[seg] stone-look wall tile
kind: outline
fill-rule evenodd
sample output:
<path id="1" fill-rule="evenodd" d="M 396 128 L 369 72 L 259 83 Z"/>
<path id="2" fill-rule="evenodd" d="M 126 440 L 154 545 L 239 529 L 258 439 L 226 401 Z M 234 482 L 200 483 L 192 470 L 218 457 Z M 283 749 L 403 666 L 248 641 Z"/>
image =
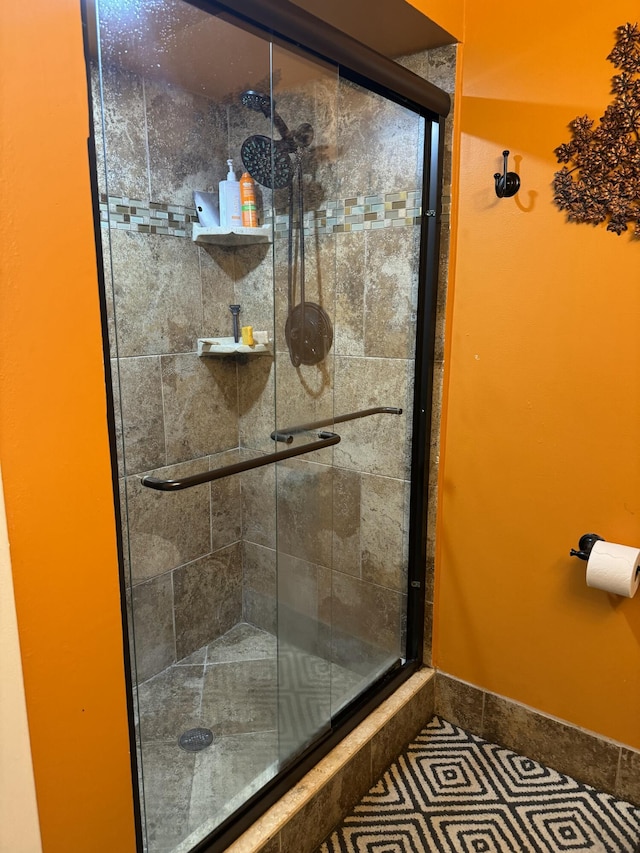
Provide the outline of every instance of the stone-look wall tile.
<path id="1" fill-rule="evenodd" d="M 318 566 L 305 560 L 294 557 L 284 553 L 278 554 L 277 575 L 278 605 L 286 607 L 291 613 L 316 621 L 318 617 Z M 292 640 L 289 635 L 286 640 Z"/>
<path id="2" fill-rule="evenodd" d="M 384 193 L 418 185 L 422 167 L 417 146 L 422 120 L 413 112 L 374 93 L 345 80 L 341 80 L 339 102 L 338 147 L 340 151 L 338 193 L 343 197 L 356 196 L 364 191 L 369 192 Z"/>
<path id="3" fill-rule="evenodd" d="M 158 491 L 143 486 L 139 477 L 133 475 L 127 479 L 127 493 L 129 516 L 129 541 L 133 582 L 150 578 L 207 554 L 211 551 L 209 486 L 205 484 L 174 493 Z M 174 479 L 199 473 L 207 469 L 207 459 L 154 470 L 151 475 L 165 479 Z"/>
<path id="4" fill-rule="evenodd" d="M 288 646 L 293 648 L 293 657 L 297 659 L 301 650 L 317 657 L 327 651 L 325 627 L 319 624 L 319 602 L 320 598 L 319 575 L 325 569 L 303 560 L 280 553 L 277 562 L 277 608 L 278 616 L 277 633 L 280 650 Z M 326 694 L 305 723 L 310 737 L 316 725 L 321 725 L 329 714 L 329 700 L 330 674 L 328 666 L 325 670 L 315 664 L 308 673 L 299 675 L 304 681 L 317 680 L 313 690 L 321 690 L 326 684 Z M 291 749 L 296 750 L 302 735 L 302 729 L 292 734 L 294 740 L 288 744 Z M 302 680 L 299 687 L 304 687 Z"/>
<path id="5" fill-rule="evenodd" d="M 266 355 L 253 357 L 248 356 L 246 362 L 238 365 L 239 442 L 241 447 L 266 452 L 273 452 L 274 446 L 270 436 L 276 425 L 274 399 L 276 374 L 272 357 Z"/>
<path id="6" fill-rule="evenodd" d="M 101 229 L 99 235 L 102 246 L 102 250 L 98 257 L 98 265 L 102 260 L 102 269 L 104 285 L 106 314 L 106 322 L 108 337 L 109 354 L 112 360 L 116 359 L 118 355 L 118 351 L 115 318 L 115 310 L 113 286 L 112 273 L 110 231 L 106 229 Z"/>
<path id="7" fill-rule="evenodd" d="M 120 383 L 118 373 L 118 360 L 113 357 L 110 361 L 111 382 L 114 420 L 115 440 L 117 459 L 117 469 L 119 477 L 123 477 L 125 473 L 124 460 L 124 449 L 123 434 L 122 411 L 120 388 Z"/>
<path id="8" fill-rule="evenodd" d="M 425 601 L 425 619 L 433 620 L 433 606 L 435 595 L 435 564 L 434 560 L 427 560 L 425 567 L 424 595 Z"/>
<path id="9" fill-rule="evenodd" d="M 126 587 L 130 587 L 132 583 L 129 550 L 127 546 L 128 516 L 128 512 L 126 488 L 126 477 L 120 477 L 118 483 L 119 511 L 119 515 L 118 522 L 123 535 L 122 556 L 123 569 Z"/>
<path id="10" fill-rule="evenodd" d="M 334 372 L 334 357 L 331 353 L 317 365 L 302 365 L 297 368 L 293 367 L 288 353 L 277 353 L 276 358 L 276 421 L 279 429 L 333 418 L 334 414 L 333 376 Z M 333 448 L 329 447 L 300 457 L 329 465 L 333 463 Z M 316 439 L 318 430 L 312 430 L 306 438 L 300 440 L 310 441 Z M 331 424 L 325 428 L 331 431 Z"/>
<path id="11" fill-rule="evenodd" d="M 404 566 L 408 568 L 409 562 L 410 530 L 411 496 L 411 480 L 404 480 L 404 499 L 402 523 L 403 527 L 402 548 L 402 561 Z M 426 595 L 426 586 L 425 593 Z"/>
<path id="12" fill-rule="evenodd" d="M 616 783 L 615 795 L 640 807 L 640 752 L 622 747 Z"/>
<path id="13" fill-rule="evenodd" d="M 227 130 L 226 125 L 226 111 L 207 99 L 163 83 L 145 80 L 145 89 L 150 167 L 151 198 L 155 201 L 189 206 L 193 204 L 193 190 L 204 190 L 216 186 L 226 175 Z"/>
<path id="14" fill-rule="evenodd" d="M 288 242 L 286 238 L 276 239 L 273 244 L 274 282 L 273 300 L 274 314 L 274 344 L 276 353 L 288 353 L 285 333 L 285 327 L 289 309 L 289 284 L 288 280 L 289 261 Z M 299 300 L 296 295 L 299 289 L 298 279 L 295 278 L 296 291 L 292 301 L 293 305 Z M 294 282 L 292 277 L 292 286 Z"/>
<path id="15" fill-rule="evenodd" d="M 340 153 L 338 147 L 338 96 L 340 85 L 340 79 L 334 68 L 329 68 L 321 76 L 317 74 L 311 85 L 305 86 L 305 90 L 311 94 L 314 100 L 313 119 L 309 119 L 314 127 L 314 141 L 305 164 L 305 170 L 309 177 L 309 183 L 305 195 L 317 210 L 322 209 L 327 201 L 338 197 L 338 175 L 340 164 Z"/>
<path id="16" fill-rule="evenodd" d="M 211 550 L 216 551 L 241 539 L 242 533 L 242 511 L 240 478 L 235 475 L 211 482 Z M 218 454 L 209 457 L 209 469 L 213 470 L 237 463 L 239 459 L 239 453 L 236 449 Z"/>
<path id="17" fill-rule="evenodd" d="M 406 587 L 406 564 L 403 559 L 405 481 L 364 474 L 361 479 L 361 506 L 360 511 L 362 580 L 402 592 Z"/>
<path id="18" fill-rule="evenodd" d="M 129 652 L 130 680 L 130 684 L 133 690 L 134 717 L 136 726 L 138 721 L 137 692 L 138 677 L 135 650 L 135 643 L 133 613 L 133 602 L 132 587 L 127 585 L 124 593 L 126 616 L 127 642 L 127 647 Z M 171 633 L 173 637 L 173 630 Z"/>
<path id="19" fill-rule="evenodd" d="M 119 357 L 195 351 L 202 323 L 202 302 L 199 259 L 195 245 L 184 239 L 126 231 L 111 231 L 115 300 L 118 330 Z"/>
<path id="20" fill-rule="evenodd" d="M 332 601 L 332 625 L 335 636 L 342 636 L 359 640 L 361 646 L 368 646 L 386 655 L 401 656 L 401 620 L 402 598 L 400 594 L 334 571 L 333 576 Z M 370 618 L 373 613 L 377 614 L 375 620 Z"/>
<path id="21" fill-rule="evenodd" d="M 243 549 L 243 620 L 272 633 L 277 631 L 277 593 L 276 554 L 275 550 L 244 541 Z"/>
<path id="22" fill-rule="evenodd" d="M 102 129 L 102 96 L 100 88 L 100 72 L 96 61 L 92 59 L 88 62 L 90 83 L 90 104 L 96 159 L 96 177 L 99 194 L 107 194 L 107 184 L 105 171 L 104 148 L 104 137 Z M 113 73 L 118 73 L 115 68 Z"/>
<path id="23" fill-rule="evenodd" d="M 124 438 L 124 457 L 127 473 L 131 474 L 166 465 L 165 438 L 163 411 L 160 357 L 119 358 L 119 368 Z"/>
<path id="24" fill-rule="evenodd" d="M 435 362 L 442 362 L 444 358 L 448 280 L 450 241 L 450 232 L 449 221 L 442 223 L 440 231 L 440 239 L 437 296 L 435 327 L 434 358 Z"/>
<path id="25" fill-rule="evenodd" d="M 455 89 L 457 54 L 457 44 L 452 44 L 430 49 L 427 53 L 429 62 L 428 80 L 436 85 L 448 93 L 452 95 Z"/>
<path id="26" fill-rule="evenodd" d="M 365 356 L 370 357 L 401 358 L 408 359 L 414 357 L 417 308 L 418 254 L 416 240 L 417 229 L 412 228 L 371 230 L 366 234 L 365 313 Z"/>
<path id="27" fill-rule="evenodd" d="M 235 285 L 235 247 L 211 245 L 198 246 L 198 253 L 202 286 L 203 316 L 202 337 L 229 336 L 233 334 L 232 316 L 228 306 L 236 302 Z"/>
<path id="28" fill-rule="evenodd" d="M 397 62 L 414 73 L 442 89 L 451 95 L 455 88 L 457 44 L 449 44 L 423 51 L 396 59 Z"/>
<path id="29" fill-rule="evenodd" d="M 435 700 L 434 678 L 431 678 L 412 696 L 399 708 L 387 725 L 379 730 L 371 740 L 372 773 L 374 780 L 379 778 L 385 770 L 424 727 L 433 716 Z"/>
<path id="30" fill-rule="evenodd" d="M 433 602 L 427 600 L 425 604 L 424 625 L 424 629 L 422 649 L 422 662 L 427 666 L 432 666 L 433 652 L 433 617 L 434 613 Z M 405 634 L 405 639 L 404 648 L 406 648 L 406 606 L 403 615 L 404 616 Z"/>
<path id="31" fill-rule="evenodd" d="M 312 853 L 330 832 L 355 805 L 367 790 L 366 783 L 372 784 L 369 754 L 369 750 L 365 747 L 355 754 L 351 762 L 328 779 L 323 787 L 296 812 L 283 828 L 280 834 L 282 850 L 300 853 Z"/>
<path id="32" fill-rule="evenodd" d="M 432 407 L 431 420 L 430 451 L 434 462 L 438 463 L 438 454 L 440 442 L 441 423 L 443 394 L 444 368 L 444 362 L 438 361 L 433 366 Z"/>
<path id="33" fill-rule="evenodd" d="M 238 431 L 237 370 L 235 364 L 224 359 L 198 357 L 194 352 L 162 357 L 162 385 L 167 453 L 167 463 L 171 464 L 238 447 Z"/>
<path id="34" fill-rule="evenodd" d="M 277 516 L 278 550 L 282 553 L 297 557 L 315 564 L 330 566 L 331 557 L 333 516 L 332 509 L 332 467 L 304 461 L 298 458 L 279 463 L 277 473 Z"/>
<path id="35" fill-rule="evenodd" d="M 619 747 L 573 727 L 567 725 L 498 696 L 485 694 L 483 730 L 480 734 L 489 741 L 504 745 L 557 770 L 609 793 L 614 793 L 619 755 Z"/>
<path id="36" fill-rule="evenodd" d="M 328 316 L 333 327 L 335 323 L 336 277 L 335 272 L 337 239 L 333 234 L 315 234 L 304 237 L 305 251 L 304 265 L 305 273 L 305 301 L 314 303 L 321 306 Z M 289 307 L 288 285 L 289 273 L 289 264 L 288 241 L 284 239 L 276 239 L 274 251 L 275 286 L 274 290 L 275 310 L 276 348 L 278 352 L 288 352 L 285 334 L 285 328 Z M 301 270 L 298 245 L 299 237 L 297 214 L 294 220 L 293 251 L 292 306 L 301 302 Z"/>
<path id="37" fill-rule="evenodd" d="M 131 651 L 135 650 L 135 665 L 138 682 L 142 682 L 153 676 L 171 664 L 175 659 L 175 643 L 173 623 L 173 595 L 171 574 L 164 574 L 150 581 L 133 586 L 131 596 L 132 603 L 134 644 Z"/>
<path id="38" fill-rule="evenodd" d="M 336 198 L 336 172 L 338 156 L 337 147 L 337 98 L 339 79 L 334 68 L 321 69 L 317 65 L 310 76 L 307 68 L 299 68 L 292 73 L 292 54 L 287 59 L 288 73 L 275 82 L 275 95 L 279 112 L 292 128 L 304 122 L 312 126 L 314 133 L 312 145 L 303 152 L 304 196 L 305 210 L 319 210 L 323 208 L 327 199 Z M 298 76 L 297 85 L 292 85 L 292 77 Z"/>
<path id="39" fill-rule="evenodd" d="M 450 722 L 479 735 L 483 732 L 484 691 L 471 685 L 453 678 L 443 673 L 438 672 L 435 681 L 435 713 Z"/>
<path id="40" fill-rule="evenodd" d="M 99 83 L 96 75 L 97 86 L 94 90 L 94 125 L 96 136 L 97 170 L 102 181 L 105 173 L 105 153 L 101 143 L 105 142 L 107 184 L 100 190 L 106 192 L 107 185 L 110 195 L 141 199 L 149 198 L 149 179 L 145 125 L 144 85 L 141 77 L 108 65 L 103 65 L 102 116 L 104 120 L 104 137 L 102 131 Z"/>
<path id="41" fill-rule="evenodd" d="M 334 337 L 336 354 L 363 357 L 365 353 L 365 333 L 364 309 L 366 273 L 366 251 L 367 241 L 362 232 L 340 234 L 336 241 L 336 307 Z"/>
<path id="42" fill-rule="evenodd" d="M 332 565 L 337 571 L 359 577 L 361 573 L 361 473 L 335 467 L 333 474 L 333 544 Z"/>
<path id="43" fill-rule="evenodd" d="M 412 378 L 413 364 L 403 360 L 385 359 L 336 357 L 335 386 L 335 412 L 346 413 L 376 406 L 402 407 L 403 415 L 380 414 L 340 424 L 341 443 L 334 448 L 336 466 L 401 479 L 409 479 L 410 457 L 411 403 L 410 372 Z"/>
<path id="44" fill-rule="evenodd" d="M 265 330 L 273 333 L 274 323 L 274 305 L 272 250 L 271 244 L 257 244 L 237 248 L 234 253 L 234 291 L 235 295 L 234 302 L 241 305 L 239 318 L 240 326 L 252 326 L 254 330 Z"/>
<path id="45" fill-rule="evenodd" d="M 173 574 L 174 596 L 174 608 L 177 658 L 181 659 L 225 633 L 242 618 L 242 558 L 240 542 L 176 569 Z"/>
<path id="46" fill-rule="evenodd" d="M 436 551 L 436 528 L 438 505 L 438 486 L 440 435 L 444 366 L 442 362 L 434 364 L 434 374 L 432 412 L 432 422 L 430 439 L 427 502 L 427 530 L 426 553 L 426 596 L 428 601 L 434 601 L 435 549 Z"/>
<path id="47" fill-rule="evenodd" d="M 241 487 L 242 515 L 242 537 L 245 542 L 250 542 L 275 549 L 276 545 L 276 468 L 273 464 L 245 472 L 240 475 Z M 241 451 L 241 458 L 253 458 L 256 454 L 245 451 Z"/>
<path id="48" fill-rule="evenodd" d="M 333 630 L 332 626 L 333 616 L 332 589 L 332 569 L 319 566 L 317 570 L 318 634 L 318 656 L 333 662 L 332 652 L 333 636 Z M 332 696 L 332 701 L 336 697 Z"/>
<path id="49" fill-rule="evenodd" d="M 263 660 L 226 663 L 218 663 L 206 667 L 202 700 L 202 718 L 210 728 L 220 735 L 226 735 L 247 732 L 270 731 L 276 729 L 277 711 L 277 665 L 275 660 Z"/>

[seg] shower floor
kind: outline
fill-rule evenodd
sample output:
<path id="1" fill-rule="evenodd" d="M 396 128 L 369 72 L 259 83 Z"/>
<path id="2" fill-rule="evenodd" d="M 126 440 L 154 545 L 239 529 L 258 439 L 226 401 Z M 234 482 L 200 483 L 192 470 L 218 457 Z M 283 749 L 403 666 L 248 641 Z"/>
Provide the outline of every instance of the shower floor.
<path id="1" fill-rule="evenodd" d="M 303 746 L 329 721 L 331 716 L 361 691 L 370 678 L 295 648 L 286 648 L 274 635 L 246 623 L 239 623 L 219 638 L 140 685 L 137 692 L 140 773 L 143 780 L 143 810 L 147 853 L 181 853 L 189 850 L 277 773 L 280 763 Z M 177 744 L 184 731 L 198 726 L 213 730 L 214 742 L 200 752 L 186 752 Z"/>

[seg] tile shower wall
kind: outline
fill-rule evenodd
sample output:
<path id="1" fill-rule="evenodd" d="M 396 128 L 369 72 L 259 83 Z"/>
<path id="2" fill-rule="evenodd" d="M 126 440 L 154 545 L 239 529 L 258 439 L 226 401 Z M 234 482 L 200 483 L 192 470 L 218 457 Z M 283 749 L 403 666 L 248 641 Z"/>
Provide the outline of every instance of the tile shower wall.
<path id="1" fill-rule="evenodd" d="M 110 333 L 117 412 L 122 504 L 129 532 L 126 556 L 131 587 L 137 679 L 141 682 L 220 635 L 242 619 L 242 535 L 240 482 L 224 481 L 169 495 L 142 488 L 139 475 L 149 472 L 161 477 L 181 477 L 234 461 L 238 458 L 240 412 L 249 415 L 256 401 L 239 392 L 236 363 L 196 357 L 197 337 L 229 333 L 229 304 L 235 302 L 264 259 L 264 250 L 236 252 L 215 246 L 205 250 L 192 243 L 193 190 L 206 188 L 215 181 L 211 165 L 223 163 L 227 155 L 227 110 L 199 96 L 112 67 L 103 69 L 103 123 L 96 108 L 95 122 L 105 251 Z M 102 149 L 103 133 L 109 163 L 105 181 Z M 94 74 L 94 104 L 99 105 L 98 74 Z M 261 388 L 261 374 L 249 384 Z"/>
<path id="2" fill-rule="evenodd" d="M 425 632 L 423 654 L 424 662 L 430 665 L 432 658 L 432 626 L 434 591 L 435 539 L 436 510 L 438 499 L 438 480 L 444 363 L 444 346 L 445 316 L 449 269 L 451 196 L 453 137 L 453 116 L 455 111 L 456 45 L 448 45 L 402 58 L 399 62 L 413 72 L 436 85 L 448 93 L 451 98 L 451 113 L 445 124 L 443 143 L 443 180 L 441 204 L 440 248 L 434 362 L 434 378 L 432 412 L 432 427 L 430 439 L 430 465 L 428 475 L 429 502 L 427 524 L 426 587 Z"/>
<path id="3" fill-rule="evenodd" d="M 314 123 L 317 149 L 329 154 L 312 161 L 306 214 L 307 299 L 320 302 L 334 319 L 334 347 L 323 365 L 292 370 L 285 344 L 287 240 L 275 240 L 275 274 L 265 247 L 202 249 L 191 242 L 192 190 L 215 186 L 228 151 L 239 167 L 239 144 L 251 132 L 265 132 L 262 117 L 114 69 L 103 72 L 104 126 L 109 163 L 108 184 L 101 187 L 105 246 L 110 239 L 113 285 L 110 322 L 120 367 L 118 397 L 122 411 L 121 475 L 130 535 L 128 555 L 134 612 L 138 680 L 144 680 L 219 635 L 242 618 L 273 631 L 276 626 L 276 471 L 269 467 L 169 496 L 140 487 L 140 473 L 174 478 L 271 449 L 275 392 L 278 425 L 331 416 L 338 413 L 384 403 L 411 411 L 413 345 L 415 333 L 418 179 L 415 130 L 404 123 L 401 110 L 381 100 L 348 84 L 316 86 L 310 111 L 295 94 L 278 93 L 279 112 Z M 401 655 L 405 581 L 409 446 L 401 418 L 384 417 L 341 425 L 342 445 L 309 458 L 293 459 L 278 471 L 278 527 L 282 574 L 298 584 L 281 605 L 333 625 L 334 637 L 356 640 L 359 652 L 382 642 L 388 652 Z M 228 303 L 241 303 L 245 323 L 272 330 L 280 343 L 274 361 L 259 357 L 243 365 L 196 357 L 196 338 L 229 332 Z M 451 92 L 455 59 L 453 48 L 440 48 L 402 61 L 415 71 Z M 276 234 L 288 227 L 285 205 L 276 193 Z M 301 500 L 300 483 L 317 482 L 312 499 Z M 381 617 L 374 636 L 366 618 L 373 608 Z M 448 217 L 443 221 L 443 260 L 447 255 Z M 376 157 L 362 158 L 362 134 Z M 354 643 L 343 647 L 353 664 Z M 314 536 L 290 535 L 314 528 Z M 338 94 L 338 112 L 328 106 Z"/>

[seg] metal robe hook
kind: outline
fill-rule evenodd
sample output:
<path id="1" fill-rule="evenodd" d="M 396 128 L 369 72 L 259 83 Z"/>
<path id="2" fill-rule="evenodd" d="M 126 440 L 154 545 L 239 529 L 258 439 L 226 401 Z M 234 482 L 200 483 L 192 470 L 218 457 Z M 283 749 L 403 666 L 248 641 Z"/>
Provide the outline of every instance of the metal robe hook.
<path id="1" fill-rule="evenodd" d="M 516 173 L 507 171 L 507 167 L 509 150 L 505 150 L 502 152 L 504 160 L 503 169 L 503 174 L 497 173 L 494 174 L 496 195 L 500 198 L 508 198 L 514 196 L 518 191 L 520 187 L 520 178 Z"/>

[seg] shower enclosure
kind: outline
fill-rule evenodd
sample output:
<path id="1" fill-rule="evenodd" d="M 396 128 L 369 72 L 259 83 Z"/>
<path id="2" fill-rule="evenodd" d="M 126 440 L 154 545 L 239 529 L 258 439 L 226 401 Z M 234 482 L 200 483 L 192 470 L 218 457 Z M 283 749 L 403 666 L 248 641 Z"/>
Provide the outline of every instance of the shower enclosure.
<path id="1" fill-rule="evenodd" d="M 139 793 L 140 847 L 151 853 L 222 849 L 252 817 L 419 664 L 421 656 L 425 511 L 425 456 L 428 443 L 439 176 L 437 109 L 424 104 L 439 91 L 399 68 L 400 94 L 387 82 L 338 65 L 327 50 L 303 50 L 269 9 L 271 32 L 220 5 L 169 0 L 97 0 L 86 8 L 87 54 L 93 106 L 95 181 L 106 347 L 110 363 L 114 468 L 118 478 L 123 587 L 131 677 L 131 712 Z M 253 227 L 221 223 L 218 190 L 231 158 L 236 177 L 246 172 L 254 179 L 258 221 Z M 348 53 L 354 46 L 319 23 L 312 32 L 332 38 Z M 380 76 L 394 64 L 382 60 Z"/>

